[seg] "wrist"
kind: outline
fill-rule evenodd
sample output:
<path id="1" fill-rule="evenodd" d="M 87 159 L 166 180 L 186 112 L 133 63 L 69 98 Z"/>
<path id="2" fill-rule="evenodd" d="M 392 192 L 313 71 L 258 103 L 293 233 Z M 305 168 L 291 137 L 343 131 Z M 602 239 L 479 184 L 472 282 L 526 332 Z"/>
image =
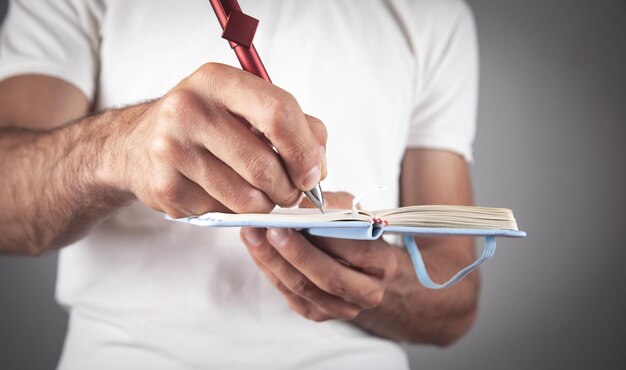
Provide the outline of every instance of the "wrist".
<path id="1" fill-rule="evenodd" d="M 83 180 L 89 188 L 123 202 L 128 202 L 135 199 L 131 188 L 132 180 L 130 174 L 132 170 L 130 156 L 128 149 L 128 125 L 123 122 L 124 117 L 123 110 L 109 110 L 97 115 L 86 118 L 87 122 L 82 122 L 82 126 L 89 130 L 85 143 L 87 151 L 91 149 L 93 156 L 87 166 L 86 176 Z M 82 163 L 86 163 L 83 158 Z"/>
<path id="2" fill-rule="evenodd" d="M 95 146 L 98 152 L 95 179 L 97 183 L 124 196 L 134 199 L 134 191 L 133 184 L 136 183 L 134 176 L 137 171 L 138 164 L 145 159 L 139 158 L 138 145 L 133 144 L 136 135 L 135 128 L 147 108 L 147 103 L 122 109 L 107 111 L 96 117 L 97 123 L 93 126 L 99 126 Z"/>

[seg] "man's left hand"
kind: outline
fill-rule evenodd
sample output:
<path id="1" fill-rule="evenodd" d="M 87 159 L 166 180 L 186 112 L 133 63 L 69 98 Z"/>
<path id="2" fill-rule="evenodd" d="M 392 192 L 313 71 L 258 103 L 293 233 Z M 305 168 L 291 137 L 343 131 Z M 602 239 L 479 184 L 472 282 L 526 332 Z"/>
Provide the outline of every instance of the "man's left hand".
<path id="1" fill-rule="evenodd" d="M 241 237 L 256 264 L 277 289 L 285 296 L 291 309 L 303 316 L 314 321 L 323 321 L 333 319 L 351 320 L 357 317 L 362 310 L 374 308 L 382 302 L 388 283 L 394 279 L 398 266 L 398 249 L 381 240 L 367 241 L 314 237 L 289 229 L 272 228 L 268 230 L 255 228 L 242 228 Z M 324 193 L 328 208 L 350 208 L 352 197 L 346 193 Z"/>

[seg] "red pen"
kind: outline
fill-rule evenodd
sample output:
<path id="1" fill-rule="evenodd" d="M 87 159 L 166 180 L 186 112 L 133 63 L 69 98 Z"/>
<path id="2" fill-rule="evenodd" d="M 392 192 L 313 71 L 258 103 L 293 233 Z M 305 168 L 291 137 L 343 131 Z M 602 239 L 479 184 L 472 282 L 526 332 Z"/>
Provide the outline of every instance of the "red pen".
<path id="1" fill-rule="evenodd" d="M 243 13 L 237 1 L 238 0 L 209 0 L 223 30 L 222 37 L 227 40 L 234 51 L 243 69 L 271 83 L 271 80 L 253 44 L 253 40 L 258 24 L 258 20 Z M 316 187 L 310 190 L 304 192 L 308 199 L 323 213 L 323 206 L 324 202 L 323 195 L 319 182 Z"/>

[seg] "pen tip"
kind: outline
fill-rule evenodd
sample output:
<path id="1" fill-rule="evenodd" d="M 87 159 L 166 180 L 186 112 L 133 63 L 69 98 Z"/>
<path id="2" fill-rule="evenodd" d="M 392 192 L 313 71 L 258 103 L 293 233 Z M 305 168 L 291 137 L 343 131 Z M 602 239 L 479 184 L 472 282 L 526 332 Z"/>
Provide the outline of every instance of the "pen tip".
<path id="1" fill-rule="evenodd" d="M 323 208 L 324 202 L 323 193 L 321 187 L 318 182 L 318 185 L 314 188 L 309 191 L 306 191 L 305 194 L 310 201 L 319 209 L 321 213 L 325 213 Z"/>

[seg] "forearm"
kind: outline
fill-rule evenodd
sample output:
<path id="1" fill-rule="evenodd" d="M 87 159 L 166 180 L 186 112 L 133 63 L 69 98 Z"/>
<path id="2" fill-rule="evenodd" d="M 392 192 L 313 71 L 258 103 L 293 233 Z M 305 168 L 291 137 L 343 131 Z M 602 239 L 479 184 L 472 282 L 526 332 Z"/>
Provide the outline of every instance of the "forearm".
<path id="1" fill-rule="evenodd" d="M 443 345 L 450 344 L 468 330 L 475 318 L 479 283 L 478 273 L 473 273 L 454 286 L 440 290 L 430 290 L 423 287 L 418 282 L 407 252 L 403 249 L 396 249 L 398 264 L 398 271 L 395 278 L 388 286 L 382 303 L 374 309 L 363 311 L 353 322 L 359 326 L 380 336 L 402 341 Z M 451 254 L 444 251 L 456 248 L 467 248 L 466 244 L 471 243 L 467 238 L 447 238 L 445 239 L 431 239 L 419 241 L 422 253 L 431 277 L 436 281 L 445 281 L 461 268 L 470 263 L 470 257 L 457 257 L 451 261 Z"/>
<path id="2" fill-rule="evenodd" d="M 90 227 L 133 199 L 175 218 L 214 211 L 245 213 L 270 212 L 276 205 L 287 206 L 296 203 L 302 192 L 312 189 L 326 173 L 324 155 L 326 129 L 321 121 L 305 114 L 291 94 L 242 70 L 221 64 L 207 63 L 181 81 L 163 96 L 155 101 L 86 118 L 53 131 L 37 132 L 14 129 L 0 129 L 0 167 L 3 177 L 0 183 L 0 252 L 39 254 L 48 249 L 65 245 L 79 237 Z M 86 112 L 88 101 L 76 87 L 54 78 L 26 75 L 0 81 L 0 125 L 27 128 L 50 128 Z M 69 113 L 60 114 L 57 106 L 68 108 Z"/>
<path id="3" fill-rule="evenodd" d="M 0 190 L 0 252 L 37 255 L 50 249 L 62 247 L 79 238 L 90 228 L 110 215 L 133 198 L 131 193 L 114 187 L 106 178 L 113 170 L 113 163 L 124 163 L 124 158 L 115 158 L 122 153 L 117 147 L 120 130 L 124 130 L 125 125 L 120 119 L 121 111 L 110 111 L 102 114 L 84 118 L 51 131 L 35 131 L 13 128 L 0 128 L 0 166 L 2 173 Z M 125 113 L 127 121 L 132 117 L 132 109 L 139 115 L 142 108 L 138 105 Z"/>

